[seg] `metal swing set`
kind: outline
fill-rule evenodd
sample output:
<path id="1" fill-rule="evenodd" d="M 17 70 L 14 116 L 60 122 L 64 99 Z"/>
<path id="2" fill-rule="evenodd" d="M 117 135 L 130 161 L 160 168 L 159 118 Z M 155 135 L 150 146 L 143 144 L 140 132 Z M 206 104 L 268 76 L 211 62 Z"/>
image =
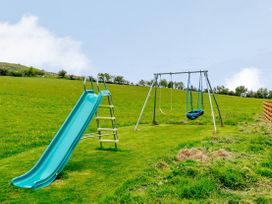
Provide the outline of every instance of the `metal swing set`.
<path id="1" fill-rule="evenodd" d="M 186 94 L 186 117 L 191 120 L 197 119 L 199 117 L 204 114 L 204 110 L 203 77 L 206 84 L 211 111 L 212 119 L 214 127 L 214 133 L 217 133 L 217 129 L 215 116 L 212 99 L 214 100 L 218 113 L 221 125 L 223 127 L 223 121 L 221 115 L 220 109 L 211 85 L 210 81 L 208 77 L 208 70 L 200 70 L 198 71 L 190 71 L 176 72 L 158 73 L 154 73 L 154 78 L 151 85 L 148 93 L 145 100 L 139 116 L 136 124 L 134 130 L 138 130 L 138 127 L 142 117 L 144 111 L 151 94 L 153 88 L 155 89 L 154 96 L 154 101 L 153 120 L 153 124 L 159 124 L 156 122 L 157 94 L 157 88 L 160 88 L 160 92 L 159 109 L 162 114 L 165 114 L 161 107 L 161 100 L 162 96 L 160 84 L 158 83 L 158 79 L 161 80 L 161 77 L 165 75 L 170 75 L 171 93 L 171 109 L 172 111 L 173 92 L 172 94 L 173 88 L 173 75 L 178 75 L 187 74 L 188 76 Z M 191 80 L 191 74 L 199 74 L 199 85 L 197 93 L 197 108 L 194 110 L 193 103 Z"/>

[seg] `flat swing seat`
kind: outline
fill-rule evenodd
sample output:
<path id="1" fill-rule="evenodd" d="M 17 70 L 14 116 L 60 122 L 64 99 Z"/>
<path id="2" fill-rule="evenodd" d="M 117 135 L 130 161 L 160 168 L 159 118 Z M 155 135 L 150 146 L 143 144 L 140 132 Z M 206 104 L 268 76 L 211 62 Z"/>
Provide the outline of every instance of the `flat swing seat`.
<path id="1" fill-rule="evenodd" d="M 198 117 L 204 114 L 204 110 L 200 109 L 196 109 L 196 110 L 191 111 L 186 114 L 187 118 L 191 120 L 197 119 Z"/>

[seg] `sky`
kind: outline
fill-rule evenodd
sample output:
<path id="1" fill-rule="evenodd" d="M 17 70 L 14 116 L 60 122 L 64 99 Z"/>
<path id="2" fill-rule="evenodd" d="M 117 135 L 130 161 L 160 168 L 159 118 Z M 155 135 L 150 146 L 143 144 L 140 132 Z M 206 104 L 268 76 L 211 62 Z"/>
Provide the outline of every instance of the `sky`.
<path id="1" fill-rule="evenodd" d="M 88 0 L 49 0 L 45 1 L 27 0 L 12 0 L 6 1 L 0 0 L 0 61 L 18 63 L 41 68 L 50 71 L 66 70 L 71 74 L 94 75 L 100 72 L 107 72 L 116 75 L 123 75 L 128 80 L 136 82 L 141 79 L 150 80 L 155 72 L 181 71 L 207 69 L 213 86 L 218 85 L 224 85 L 231 89 L 242 84 L 253 90 L 263 87 L 272 88 L 272 1 L 265 0 L 147 0 L 130 1 L 126 0 L 102 0 L 98 1 Z M 176 81 L 181 80 L 177 76 Z"/>

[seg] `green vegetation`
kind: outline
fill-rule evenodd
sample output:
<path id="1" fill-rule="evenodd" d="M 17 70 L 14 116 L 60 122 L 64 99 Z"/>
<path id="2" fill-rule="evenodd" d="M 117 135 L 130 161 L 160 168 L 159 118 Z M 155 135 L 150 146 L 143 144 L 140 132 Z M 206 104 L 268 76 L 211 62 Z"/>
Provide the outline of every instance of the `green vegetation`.
<path id="1" fill-rule="evenodd" d="M 65 78 L 65 77 L 67 73 L 66 71 L 62 69 L 62 71 L 61 69 L 58 73 L 58 76 L 61 78 Z"/>
<path id="2" fill-rule="evenodd" d="M 8 63 L 0 62 L 0 76 L 11 76 L 20 77 L 25 76 L 29 77 L 36 76 L 53 75 L 49 73 L 39 69 L 18 64 Z"/>
<path id="3" fill-rule="evenodd" d="M 48 72 L 44 71 L 37 68 L 29 67 L 23 65 L 11 63 L 0 62 L 0 76 L 26 77 L 47 77 L 64 79 L 77 80 L 82 80 L 83 78 L 82 76 L 78 76 L 71 74 L 67 74 L 67 70 L 61 69 L 58 73 Z M 223 86 L 216 86 L 213 91 L 218 94 L 225 95 L 246 97 L 253 98 L 272 99 L 272 90 L 268 90 L 267 88 L 260 88 L 256 91 L 249 90 L 244 86 L 240 86 L 236 87 L 235 91 L 230 90 Z M 124 78 L 124 76 L 118 75 L 115 76 L 108 73 L 98 73 L 97 79 L 101 82 L 104 80 L 108 83 L 112 84 L 129 85 L 134 85 L 134 83 L 129 81 Z M 183 81 L 168 81 L 165 79 L 160 79 L 159 83 L 160 87 L 167 88 L 172 88 L 180 90 L 184 90 L 185 88 Z M 142 79 L 135 85 L 140 86 L 149 86 L 152 84 L 152 80 L 148 82 Z M 191 89 L 197 91 L 196 87 L 192 86 Z M 91 77 L 94 81 L 98 80 L 92 76 Z M 206 88 L 203 92 L 207 92 Z"/>
<path id="4" fill-rule="evenodd" d="M 223 95 L 218 95 L 217 98 L 222 110 L 225 127 L 219 129 L 218 135 L 213 135 L 213 129 L 207 95 L 205 95 L 205 114 L 197 121 L 187 121 L 185 117 L 185 93 L 179 90 L 173 90 L 173 111 L 170 111 L 170 89 L 162 89 L 163 97 L 161 107 L 168 114 L 164 115 L 157 111 L 158 126 L 151 126 L 153 106 L 152 96 L 147 106 L 139 131 L 134 132 L 133 128 L 147 92 L 148 88 L 144 87 L 117 85 L 109 84 L 108 86 L 113 95 L 119 129 L 119 137 L 120 141 L 118 151 L 112 151 L 110 143 L 105 150 L 98 149 L 99 145 L 97 140 L 90 139 L 81 141 L 68 164 L 57 180 L 48 187 L 35 191 L 13 187 L 9 183 L 12 178 L 21 174 L 30 169 L 40 156 L 78 99 L 83 89 L 82 81 L 74 81 L 50 78 L 0 77 L 0 176 L 0 203 L 16 202 L 25 203 L 45 202 L 123 203 L 235 203 L 243 202 L 266 203 L 272 203 L 271 191 L 272 139 L 268 126 L 257 116 L 261 113 L 262 100 L 245 98 Z M 201 149 L 207 156 L 206 161 L 192 160 L 177 161 L 176 156 L 180 149 L 193 147 Z M 231 157 L 227 158 L 214 156 L 214 152 L 221 149 L 231 153 Z M 88 131 L 94 130 L 96 124 L 92 124 Z"/>

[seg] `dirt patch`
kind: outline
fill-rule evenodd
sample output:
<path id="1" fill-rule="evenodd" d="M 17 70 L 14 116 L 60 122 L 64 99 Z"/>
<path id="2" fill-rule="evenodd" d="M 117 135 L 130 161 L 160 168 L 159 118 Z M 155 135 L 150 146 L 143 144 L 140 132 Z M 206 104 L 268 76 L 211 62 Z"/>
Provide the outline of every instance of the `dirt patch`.
<path id="1" fill-rule="evenodd" d="M 163 161 L 158 161 L 160 162 L 156 163 L 155 167 L 158 169 L 165 170 L 169 169 L 169 167 L 167 163 Z"/>
<path id="2" fill-rule="evenodd" d="M 188 148 L 180 150 L 176 157 L 177 160 L 179 161 L 192 160 L 207 161 L 208 159 L 208 157 L 204 151 L 205 150 L 203 150 L 199 148 L 195 148 L 187 149 Z"/>
<path id="3" fill-rule="evenodd" d="M 200 148 L 190 148 L 192 149 L 184 148 L 186 149 L 181 149 L 177 155 L 176 158 L 177 161 L 194 160 L 201 161 L 205 162 L 209 160 L 221 158 L 229 159 L 233 158 L 234 154 L 223 149 L 217 150 L 210 153 L 209 154 L 202 149 Z"/>
<path id="4" fill-rule="evenodd" d="M 233 158 L 233 153 L 227 151 L 223 149 L 222 149 L 215 151 L 211 153 L 211 156 L 216 159 L 217 158 L 226 158 L 228 159 Z"/>

